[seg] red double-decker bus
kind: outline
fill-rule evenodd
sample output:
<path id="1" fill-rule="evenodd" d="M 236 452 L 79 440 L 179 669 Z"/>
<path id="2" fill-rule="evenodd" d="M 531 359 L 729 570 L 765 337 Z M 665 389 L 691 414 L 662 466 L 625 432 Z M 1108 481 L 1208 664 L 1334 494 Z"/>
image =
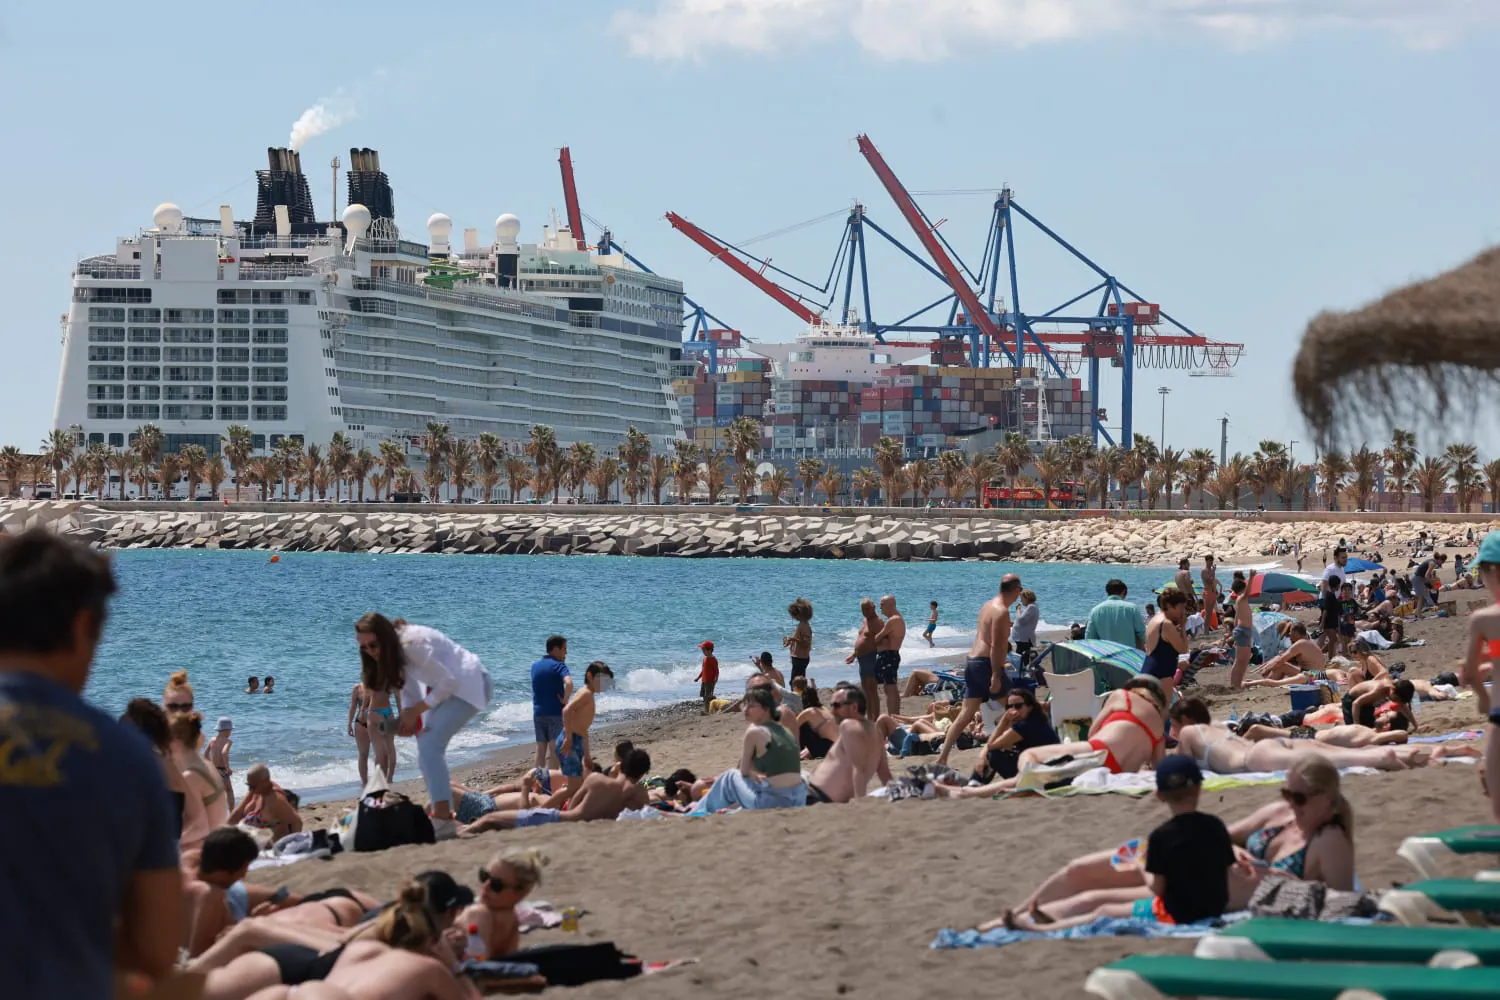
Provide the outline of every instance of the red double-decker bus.
<path id="1" fill-rule="evenodd" d="M 1012 487 L 1001 485 L 1000 480 L 992 480 L 982 489 L 981 500 L 983 508 L 1013 507 L 1038 509 L 1047 507 L 1049 497 L 1052 507 L 1066 509 L 1081 509 L 1086 506 L 1088 497 L 1084 484 L 1073 482 L 1058 483 L 1047 495 L 1040 487 Z"/>

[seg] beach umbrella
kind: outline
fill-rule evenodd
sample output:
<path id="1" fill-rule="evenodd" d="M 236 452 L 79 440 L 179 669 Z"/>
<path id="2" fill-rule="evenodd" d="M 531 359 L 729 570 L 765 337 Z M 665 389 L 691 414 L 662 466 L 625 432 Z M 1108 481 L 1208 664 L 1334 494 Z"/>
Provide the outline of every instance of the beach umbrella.
<path id="1" fill-rule="evenodd" d="M 1053 644 L 1037 659 L 1052 658 L 1051 673 L 1066 674 L 1092 670 L 1095 675 L 1095 689 L 1097 694 L 1117 689 L 1144 669 L 1145 653 L 1140 649 L 1105 640 L 1068 640 Z"/>
<path id="2" fill-rule="evenodd" d="M 1405 286 L 1356 311 L 1321 313 L 1308 324 L 1293 368 L 1294 391 L 1303 416 L 1322 439 L 1358 438 L 1370 423 L 1400 426 L 1440 426 L 1450 405 L 1466 412 L 1483 396 L 1494 396 L 1500 385 L 1500 303 L 1500 247 L 1493 247 L 1461 266 L 1428 280 Z"/>
<path id="3" fill-rule="evenodd" d="M 1318 592 L 1318 584 L 1287 573 L 1272 572 L 1258 575 L 1249 583 L 1249 595 L 1252 602 L 1259 604 L 1284 604 L 1309 603 L 1315 600 Z"/>
<path id="4" fill-rule="evenodd" d="M 1382 570 L 1386 568 L 1381 563 L 1361 558 L 1354 557 L 1350 557 L 1343 568 L 1346 573 L 1355 573 Z"/>

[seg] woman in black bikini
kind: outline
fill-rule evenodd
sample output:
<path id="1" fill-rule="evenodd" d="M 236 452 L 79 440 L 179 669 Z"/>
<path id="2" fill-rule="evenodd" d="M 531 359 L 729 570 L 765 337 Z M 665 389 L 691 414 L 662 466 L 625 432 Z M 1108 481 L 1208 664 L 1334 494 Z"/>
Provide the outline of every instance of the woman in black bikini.
<path id="1" fill-rule="evenodd" d="M 358 752 L 358 769 L 362 789 L 368 784 L 368 762 L 371 746 L 371 740 L 367 720 L 368 712 L 366 706 L 368 695 L 362 683 L 355 683 L 352 687 L 348 712 L 347 733 L 355 740 Z"/>
<path id="2" fill-rule="evenodd" d="M 1171 698 L 1179 663 L 1179 656 L 1189 652 L 1184 623 L 1188 606 L 1188 596 L 1175 588 L 1162 591 L 1160 599 L 1160 611 L 1147 623 L 1145 648 L 1149 651 L 1145 659 L 1144 672 L 1160 680 L 1167 705 L 1171 703 Z"/>
<path id="3" fill-rule="evenodd" d="M 818 759 L 826 757 L 837 737 L 837 724 L 830 711 L 823 706 L 816 685 L 808 680 L 802 695 L 804 709 L 797 717 L 799 742 L 801 747 L 803 759 Z"/>

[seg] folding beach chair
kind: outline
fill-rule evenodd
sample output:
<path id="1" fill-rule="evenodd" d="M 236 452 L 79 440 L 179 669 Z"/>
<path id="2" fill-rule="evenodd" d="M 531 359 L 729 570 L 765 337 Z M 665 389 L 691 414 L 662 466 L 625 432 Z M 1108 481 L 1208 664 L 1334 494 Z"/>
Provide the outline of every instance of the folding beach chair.
<path id="1" fill-rule="evenodd" d="M 1379 962 L 1453 968 L 1480 966 L 1500 967 L 1500 932 L 1487 929 L 1436 927 L 1410 927 L 1379 924 L 1366 926 L 1280 918 L 1256 918 L 1233 925 L 1200 941 L 1194 954 L 1200 958 L 1257 961 Z"/>
<path id="2" fill-rule="evenodd" d="M 1409 862 L 1423 878 L 1435 878 L 1440 875 L 1443 861 L 1458 855 L 1479 854 L 1500 854 L 1500 825 L 1482 824 L 1455 828 L 1434 834 L 1405 838 L 1397 852 L 1398 856 Z"/>
<path id="3" fill-rule="evenodd" d="M 1500 968 L 1448 969 L 1414 965 L 1243 961 L 1172 956 L 1136 955 L 1094 970 L 1084 984 L 1085 991 L 1108 1000 L 1156 1000 L 1163 997 L 1211 997 L 1242 1000 L 1338 1000 L 1352 996 L 1377 997 L 1386 1000 L 1491 1000 L 1500 994 Z"/>
<path id="4" fill-rule="evenodd" d="M 1403 924 L 1414 926 L 1446 921 L 1459 921 L 1476 926 L 1488 926 L 1486 915 L 1500 913 L 1500 877 L 1486 872 L 1486 877 L 1470 879 L 1428 879 L 1385 892 L 1380 901 L 1380 908 Z"/>

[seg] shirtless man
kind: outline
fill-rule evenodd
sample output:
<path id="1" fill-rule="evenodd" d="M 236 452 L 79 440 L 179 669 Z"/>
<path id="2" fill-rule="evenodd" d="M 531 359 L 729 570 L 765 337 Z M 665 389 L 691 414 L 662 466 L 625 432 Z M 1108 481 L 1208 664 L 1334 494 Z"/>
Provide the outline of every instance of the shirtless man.
<path id="1" fill-rule="evenodd" d="M 501 830 L 543 825 L 559 822 L 580 822 L 617 819 L 622 811 L 644 808 L 649 802 L 648 792 L 640 783 L 650 771 L 651 761 L 647 751 L 636 748 L 626 754 L 619 776 L 613 777 L 601 772 L 589 774 L 569 800 L 566 809 L 533 806 L 528 784 L 523 785 L 523 807 L 518 810 L 502 810 L 480 817 L 476 822 L 460 828 L 459 836 L 470 836 L 486 830 Z"/>
<path id="2" fill-rule="evenodd" d="M 1202 584 L 1202 609 L 1205 620 L 1205 627 L 1211 630 L 1218 628 L 1217 609 L 1220 595 L 1219 586 L 1216 575 L 1215 558 L 1211 553 L 1204 556 L 1204 566 L 1200 573 Z"/>
<path id="3" fill-rule="evenodd" d="M 271 781 L 269 769 L 263 764 L 256 764 L 246 774 L 247 794 L 227 819 L 227 825 L 234 826 L 241 824 L 272 831 L 273 842 L 291 833 L 303 830 L 303 821 L 282 790 Z"/>
<path id="4" fill-rule="evenodd" d="M 875 639 L 875 683 L 884 692 L 887 712 L 892 714 L 900 712 L 901 695 L 897 687 L 897 676 L 901 660 L 900 649 L 906 634 L 906 622 L 897 608 L 895 598 L 891 595 L 885 595 L 879 601 L 879 610 L 885 617 L 885 623 Z"/>
<path id="5" fill-rule="evenodd" d="M 871 776 L 878 776 L 883 785 L 892 779 L 883 741 L 875 724 L 866 719 L 866 706 L 863 691 L 852 686 L 836 690 L 830 704 L 838 723 L 838 735 L 831 750 L 814 771 L 807 783 L 807 804 L 841 803 L 865 796 Z"/>
<path id="6" fill-rule="evenodd" d="M 1348 680 L 1341 671 L 1327 669 L 1328 660 L 1321 647 L 1309 637 L 1306 627 L 1301 622 L 1293 622 L 1285 634 L 1292 644 L 1288 649 L 1265 662 L 1260 680 L 1247 682 L 1246 686 L 1284 686 L 1291 678 L 1301 676 L 1302 680 L 1294 683 L 1309 683 L 1321 679 L 1325 675 L 1331 677 L 1341 684 Z"/>
<path id="7" fill-rule="evenodd" d="M 1254 641 L 1253 614 L 1250 602 L 1250 584 L 1258 573 L 1252 568 L 1245 579 L 1236 577 L 1231 588 L 1234 606 L 1234 615 L 1232 637 L 1234 656 L 1229 678 L 1231 688 L 1238 689 L 1243 686 L 1244 677 L 1250 663 Z"/>
<path id="8" fill-rule="evenodd" d="M 576 794 L 584 780 L 585 773 L 594 770 L 589 741 L 589 730 L 596 713 L 596 693 L 607 690 L 613 679 L 612 670 L 601 661 L 593 661 L 585 670 L 585 684 L 563 708 L 563 730 L 557 738 L 556 747 L 561 769 L 570 793 Z"/>
<path id="9" fill-rule="evenodd" d="M 878 713 L 879 687 L 877 680 L 877 639 L 885 625 L 877 612 L 875 602 L 868 598 L 862 598 L 860 605 L 862 620 L 852 652 L 846 659 L 846 664 L 857 662 L 861 686 L 864 692 L 868 709 L 868 716 L 872 721 Z"/>
<path id="10" fill-rule="evenodd" d="M 1192 579 L 1190 559 L 1184 558 L 1179 561 L 1179 567 L 1174 580 L 1176 588 L 1188 598 L 1188 611 L 1191 613 L 1197 611 L 1196 592 Z"/>
<path id="11" fill-rule="evenodd" d="M 1007 691 L 1007 679 L 1005 667 L 1011 629 L 1010 606 L 1018 599 L 1022 586 L 1018 574 L 1006 574 L 1002 579 L 997 596 L 985 603 L 980 610 L 975 638 L 967 657 L 964 673 L 965 691 L 959 715 L 947 732 L 937 763 L 946 765 L 954 744 L 985 701 L 1003 699 Z M 992 663 L 992 658 L 1000 661 L 997 668 Z"/>

